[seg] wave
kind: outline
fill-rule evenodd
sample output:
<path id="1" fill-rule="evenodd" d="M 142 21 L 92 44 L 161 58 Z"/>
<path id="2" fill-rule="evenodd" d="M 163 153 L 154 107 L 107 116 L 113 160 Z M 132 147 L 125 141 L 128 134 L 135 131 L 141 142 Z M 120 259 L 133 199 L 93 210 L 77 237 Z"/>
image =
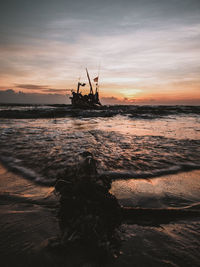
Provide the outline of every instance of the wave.
<path id="1" fill-rule="evenodd" d="M 21 119 L 36 118 L 58 118 L 67 116 L 84 118 L 91 117 L 111 117 L 117 115 L 126 115 L 131 118 L 150 119 L 158 118 L 170 115 L 189 114 L 195 114 L 200 115 L 200 106 L 138 106 L 134 105 L 130 106 L 119 106 L 121 105 L 113 106 L 102 106 L 97 109 L 89 110 L 75 109 L 71 107 L 73 106 L 68 105 L 64 105 L 40 106 L 34 107 L 36 106 L 14 106 L 12 105 L 10 109 L 9 106 L 1 107 L 0 112 L 0 118 L 17 118 Z"/>
<path id="2" fill-rule="evenodd" d="M 54 185 L 55 183 L 55 179 L 46 178 L 40 175 L 34 171 L 26 167 L 20 165 L 21 160 L 12 157 L 4 156 L 0 155 L 0 160 L 3 165 L 9 170 L 13 172 L 21 175 L 24 177 L 29 179 L 38 184 L 49 186 Z"/>
<path id="3" fill-rule="evenodd" d="M 181 172 L 185 172 L 200 169 L 200 164 L 197 164 L 189 162 L 187 163 L 181 164 L 173 166 L 167 168 L 151 170 L 147 171 L 136 171 L 138 172 L 130 171 L 104 171 L 98 170 L 98 174 L 99 178 L 100 179 L 105 176 L 111 180 L 126 179 L 143 179 L 154 178 L 164 176 L 170 174 L 175 174 Z M 9 156 L 4 156 L 0 155 L 0 160 L 3 165 L 9 170 L 20 175 L 25 178 L 29 179 L 34 182 L 41 185 L 47 186 L 51 186 L 55 185 L 55 183 L 58 177 L 55 174 L 55 178 L 45 177 L 39 174 L 33 170 L 22 165 L 20 160 L 16 158 Z"/>
<path id="4" fill-rule="evenodd" d="M 166 175 L 171 174 L 175 174 L 181 172 L 191 171 L 193 170 L 200 169 L 200 164 L 197 164 L 188 162 L 183 164 L 172 166 L 168 168 L 161 169 L 149 171 L 140 172 L 120 171 L 115 172 L 113 171 L 107 171 L 101 172 L 100 177 L 102 176 L 106 176 L 113 180 L 120 179 L 133 179 L 148 178 L 152 178 Z"/>

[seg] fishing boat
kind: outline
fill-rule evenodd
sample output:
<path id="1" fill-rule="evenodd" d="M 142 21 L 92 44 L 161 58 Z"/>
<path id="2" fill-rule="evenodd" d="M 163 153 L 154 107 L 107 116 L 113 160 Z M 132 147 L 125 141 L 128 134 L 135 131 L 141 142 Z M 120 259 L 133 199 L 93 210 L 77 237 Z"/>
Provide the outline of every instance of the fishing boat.
<path id="1" fill-rule="evenodd" d="M 85 86 L 87 84 L 85 83 L 81 83 L 79 80 L 78 83 L 76 92 L 72 90 L 72 96 L 70 97 L 72 106 L 74 107 L 81 108 L 94 108 L 100 106 L 101 106 L 101 104 L 99 98 L 99 87 L 98 82 L 99 78 L 98 76 L 95 78 L 94 79 L 95 85 L 96 83 L 95 94 L 94 92 L 89 74 L 87 69 L 86 67 L 86 72 L 90 88 L 90 92 L 87 94 L 83 94 L 80 92 L 80 88 Z"/>

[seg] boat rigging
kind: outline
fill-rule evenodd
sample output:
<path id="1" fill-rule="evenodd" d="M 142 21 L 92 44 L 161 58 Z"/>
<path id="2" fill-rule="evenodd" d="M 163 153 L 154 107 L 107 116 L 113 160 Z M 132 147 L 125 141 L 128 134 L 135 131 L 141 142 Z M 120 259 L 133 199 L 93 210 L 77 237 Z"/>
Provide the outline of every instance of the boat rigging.
<path id="1" fill-rule="evenodd" d="M 80 87 L 82 86 L 83 87 L 87 84 L 85 83 L 81 83 L 79 80 L 78 83 L 76 92 L 72 91 L 72 96 L 70 97 L 72 105 L 72 106 L 80 108 L 92 108 L 96 107 L 101 106 L 101 104 L 99 98 L 99 90 L 98 79 L 99 77 L 94 78 L 94 82 L 96 83 L 95 94 L 94 92 L 89 74 L 89 73 L 86 67 L 86 72 L 90 88 L 90 90 L 89 94 L 87 94 L 83 95 L 80 91 Z"/>

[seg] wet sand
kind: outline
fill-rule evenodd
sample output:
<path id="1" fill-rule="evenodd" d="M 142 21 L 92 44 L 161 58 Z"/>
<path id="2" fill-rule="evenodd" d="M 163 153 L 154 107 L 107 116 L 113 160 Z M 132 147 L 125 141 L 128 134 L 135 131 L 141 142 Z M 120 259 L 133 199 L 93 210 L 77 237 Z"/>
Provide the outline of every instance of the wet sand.
<path id="1" fill-rule="evenodd" d="M 198 170 L 187 172 L 183 172 L 176 174 L 170 174 L 159 177 L 148 179 L 139 179 L 117 180 L 112 183 L 111 191 L 118 199 L 121 205 L 130 207 L 129 206 L 145 208 L 171 208 L 175 207 L 180 208 L 193 208 L 200 206 L 200 171 Z"/>
<path id="2" fill-rule="evenodd" d="M 55 205 L 56 203 L 52 193 L 53 188 L 39 186 L 24 178 L 8 171 L 0 164 L 0 197 L 1 201 L 0 208 L 0 251 L 2 266 L 34 266 L 33 261 L 40 261 L 35 250 L 35 249 L 39 248 L 44 241 L 59 233 L 57 221 L 55 215 Z M 43 264 L 41 259 L 41 266 Z"/>
<path id="3" fill-rule="evenodd" d="M 53 188 L 40 186 L 20 176 L 7 171 L 4 167 L 0 165 L 0 196 L 1 200 L 0 209 L 0 247 L 1 261 L 4 266 L 64 266 L 65 261 L 67 266 L 85 266 L 81 259 L 81 251 L 74 251 L 74 253 L 66 254 L 63 260 L 59 260 L 60 255 L 56 255 L 46 250 L 44 245 L 47 240 L 58 235 L 59 230 L 56 218 L 56 205 L 57 201 L 52 193 Z M 199 218 L 188 218 L 186 219 L 157 226 L 143 226 L 136 224 L 129 225 L 125 224 L 122 225 L 122 255 L 114 262 L 108 264 L 108 266 L 199 266 L 200 262 L 199 256 L 200 240 L 200 223 Z M 164 177 L 147 180 L 139 179 L 135 180 L 117 181 L 113 183 L 112 190 L 121 202 L 121 204 L 134 206 L 155 208 L 184 207 L 188 206 L 197 208 L 200 201 L 200 171 L 192 171 L 194 172 L 181 173 L 174 175 L 168 175 Z"/>

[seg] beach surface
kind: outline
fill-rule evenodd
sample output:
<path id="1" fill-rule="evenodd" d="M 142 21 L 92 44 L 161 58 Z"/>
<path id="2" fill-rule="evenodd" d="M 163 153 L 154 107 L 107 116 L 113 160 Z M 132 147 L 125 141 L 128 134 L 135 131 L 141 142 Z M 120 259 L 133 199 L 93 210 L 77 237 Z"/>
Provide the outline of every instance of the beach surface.
<path id="1" fill-rule="evenodd" d="M 1 262 L 3 262 L 3 266 L 33 266 L 38 259 L 35 249 L 39 248 L 44 241 L 58 233 L 58 226 L 55 214 L 55 204 L 56 204 L 54 196 L 52 192 L 53 188 L 51 187 L 41 187 L 22 177 L 9 171 L 0 164 L 0 197 L 1 201 L 0 208 L 0 248 Z"/>
<path id="2" fill-rule="evenodd" d="M 0 195 L 1 199 L 0 210 L 0 246 L 1 260 L 5 266 L 49 266 L 64 266 L 63 264 L 67 262 L 67 266 L 84 266 L 81 251 L 75 251 L 68 256 L 67 252 L 63 260 L 61 255 L 56 255 L 52 252 L 48 251 L 45 246 L 50 238 L 54 238 L 59 235 L 59 229 L 56 217 L 57 200 L 53 192 L 54 187 L 45 187 L 26 179 L 7 170 L 4 166 L 0 165 Z M 181 220 L 172 219 L 170 223 L 153 226 L 147 222 L 147 225 L 141 225 L 137 223 L 123 224 L 121 228 L 122 245 L 121 250 L 121 256 L 113 262 L 107 265 L 110 266 L 199 266 L 200 261 L 199 257 L 200 237 L 200 222 L 198 217 L 189 217 Z M 113 182 L 111 191 L 119 200 L 121 205 L 134 207 L 161 208 L 167 209 L 176 207 L 182 209 L 200 209 L 200 171 L 193 171 L 149 179 L 140 179 L 118 180 Z"/>
<path id="3" fill-rule="evenodd" d="M 68 180 L 76 173 L 83 159 L 81 155 L 88 151 L 95 160 L 98 177 L 106 176 L 112 183 L 111 191 L 117 198 L 122 207 L 134 209 L 134 216 L 129 220 L 123 220 L 121 227 L 121 256 L 114 261 L 107 264 L 109 266 L 199 266 L 200 230 L 199 212 L 200 192 L 200 107 L 184 106 L 119 106 L 103 107 L 97 110 L 85 110 L 73 109 L 69 106 L 0 105 L 0 161 L 1 165 L 0 174 L 0 255 L 4 266 L 39 266 L 87 266 L 84 257 L 84 250 L 70 248 L 62 253 L 49 250 L 49 242 L 59 236 L 60 232 L 57 216 L 59 200 L 53 192 L 56 181 L 60 179 Z"/>

